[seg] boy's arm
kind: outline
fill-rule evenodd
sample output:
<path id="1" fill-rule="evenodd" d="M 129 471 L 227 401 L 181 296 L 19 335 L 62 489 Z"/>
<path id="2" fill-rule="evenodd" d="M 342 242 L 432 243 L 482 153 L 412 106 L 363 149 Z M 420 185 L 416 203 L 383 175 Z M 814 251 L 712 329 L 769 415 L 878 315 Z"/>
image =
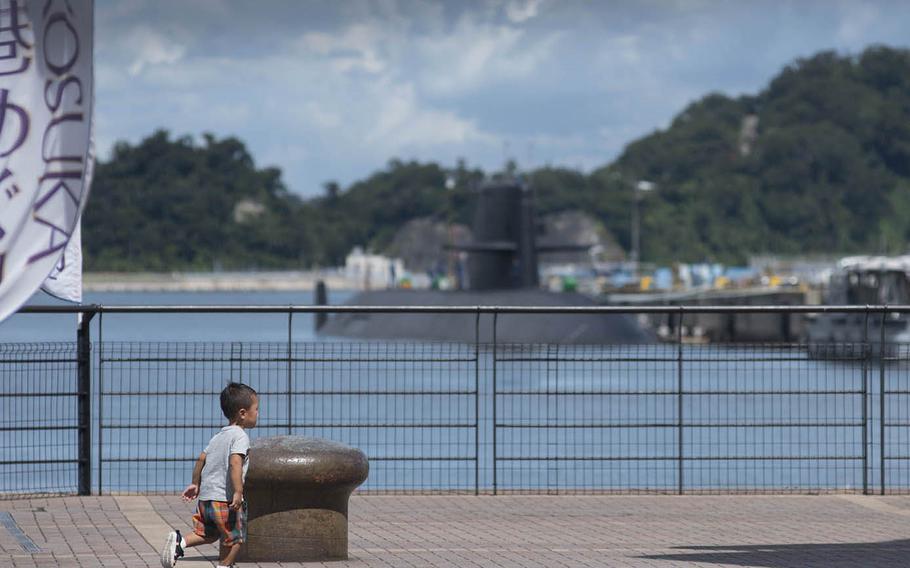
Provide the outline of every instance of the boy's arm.
<path id="1" fill-rule="evenodd" d="M 193 470 L 192 477 L 192 484 L 198 487 L 201 483 L 201 476 L 206 460 L 206 454 L 203 450 L 198 458 Z"/>
<path id="2" fill-rule="evenodd" d="M 245 456 L 242 454 L 232 453 L 229 459 L 229 473 L 234 492 L 230 507 L 235 510 L 239 510 L 243 500 L 243 486 L 242 473 L 243 461 Z"/>
<path id="3" fill-rule="evenodd" d="M 198 495 L 201 482 L 201 475 L 206 459 L 206 453 L 203 451 L 198 458 L 193 470 L 191 484 L 183 491 L 183 497 L 185 501 L 189 501 L 197 497 Z"/>

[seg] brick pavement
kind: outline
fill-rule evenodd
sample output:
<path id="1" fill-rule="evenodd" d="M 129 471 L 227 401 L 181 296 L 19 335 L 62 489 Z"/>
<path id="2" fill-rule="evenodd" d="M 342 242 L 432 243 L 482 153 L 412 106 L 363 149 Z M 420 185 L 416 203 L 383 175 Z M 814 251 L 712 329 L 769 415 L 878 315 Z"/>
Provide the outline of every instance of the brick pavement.
<path id="1" fill-rule="evenodd" d="M 332 567 L 430 567 L 447 566 L 522 567 L 615 566 L 619 567 L 750 566 L 776 568 L 901 566 L 910 558 L 910 497 L 826 496 L 369 496 L 354 496 L 350 516 L 350 561 L 325 564 Z M 165 524 L 189 529 L 191 506 L 170 495 L 122 499 L 108 496 L 43 498 L 0 501 L 0 513 L 8 512 L 15 523 L 0 523 L 0 566 L 30 567 L 39 566 L 158 566 L 157 551 Z M 215 546 L 201 547 L 199 557 L 182 562 L 185 568 L 210 566 L 215 557 Z M 15 527 L 41 550 L 27 553 Z"/>

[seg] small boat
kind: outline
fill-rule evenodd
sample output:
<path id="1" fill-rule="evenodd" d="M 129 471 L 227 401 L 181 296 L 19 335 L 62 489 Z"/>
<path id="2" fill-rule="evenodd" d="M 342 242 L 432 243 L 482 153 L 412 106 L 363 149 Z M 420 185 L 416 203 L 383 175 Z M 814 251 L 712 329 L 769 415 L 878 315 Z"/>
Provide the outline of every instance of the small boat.
<path id="1" fill-rule="evenodd" d="M 910 344 L 910 314 L 894 313 L 881 314 L 860 312 L 856 313 L 820 313 L 811 317 L 807 329 L 808 348 L 810 356 L 818 358 L 860 359 L 867 357 L 894 357 L 900 354 L 903 344 Z M 854 256 L 843 258 L 831 276 L 825 298 L 825 305 L 910 305 L 910 255 L 898 256 Z"/>

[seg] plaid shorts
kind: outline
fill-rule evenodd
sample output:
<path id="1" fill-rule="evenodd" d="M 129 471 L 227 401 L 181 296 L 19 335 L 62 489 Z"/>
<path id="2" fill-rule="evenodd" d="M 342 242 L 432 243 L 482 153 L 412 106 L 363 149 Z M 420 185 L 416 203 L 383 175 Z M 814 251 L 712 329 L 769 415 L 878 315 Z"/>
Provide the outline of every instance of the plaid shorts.
<path id="1" fill-rule="evenodd" d="M 238 543 L 243 543 L 246 539 L 247 511 L 247 503 L 244 501 L 240 510 L 236 511 L 231 509 L 228 502 L 218 501 L 199 501 L 197 510 L 193 517 L 195 534 L 204 538 L 220 537 L 222 543 L 229 546 Z"/>

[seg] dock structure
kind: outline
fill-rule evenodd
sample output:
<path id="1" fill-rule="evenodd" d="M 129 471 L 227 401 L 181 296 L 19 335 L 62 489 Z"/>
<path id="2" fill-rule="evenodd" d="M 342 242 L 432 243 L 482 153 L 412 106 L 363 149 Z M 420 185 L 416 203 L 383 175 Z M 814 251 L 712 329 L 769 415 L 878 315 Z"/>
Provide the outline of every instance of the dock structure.
<path id="1" fill-rule="evenodd" d="M 805 315 L 793 313 L 757 314 L 752 313 L 692 313 L 685 316 L 683 337 L 719 343 L 750 342 L 798 342 L 805 332 Z M 750 288 L 727 290 L 705 290 L 651 293 L 620 293 L 608 294 L 605 298 L 605 304 L 622 306 L 795 306 L 818 303 L 812 291 L 794 287 L 790 288 Z M 649 314 L 647 318 L 649 327 L 668 339 L 675 340 L 678 322 L 676 314 Z"/>

